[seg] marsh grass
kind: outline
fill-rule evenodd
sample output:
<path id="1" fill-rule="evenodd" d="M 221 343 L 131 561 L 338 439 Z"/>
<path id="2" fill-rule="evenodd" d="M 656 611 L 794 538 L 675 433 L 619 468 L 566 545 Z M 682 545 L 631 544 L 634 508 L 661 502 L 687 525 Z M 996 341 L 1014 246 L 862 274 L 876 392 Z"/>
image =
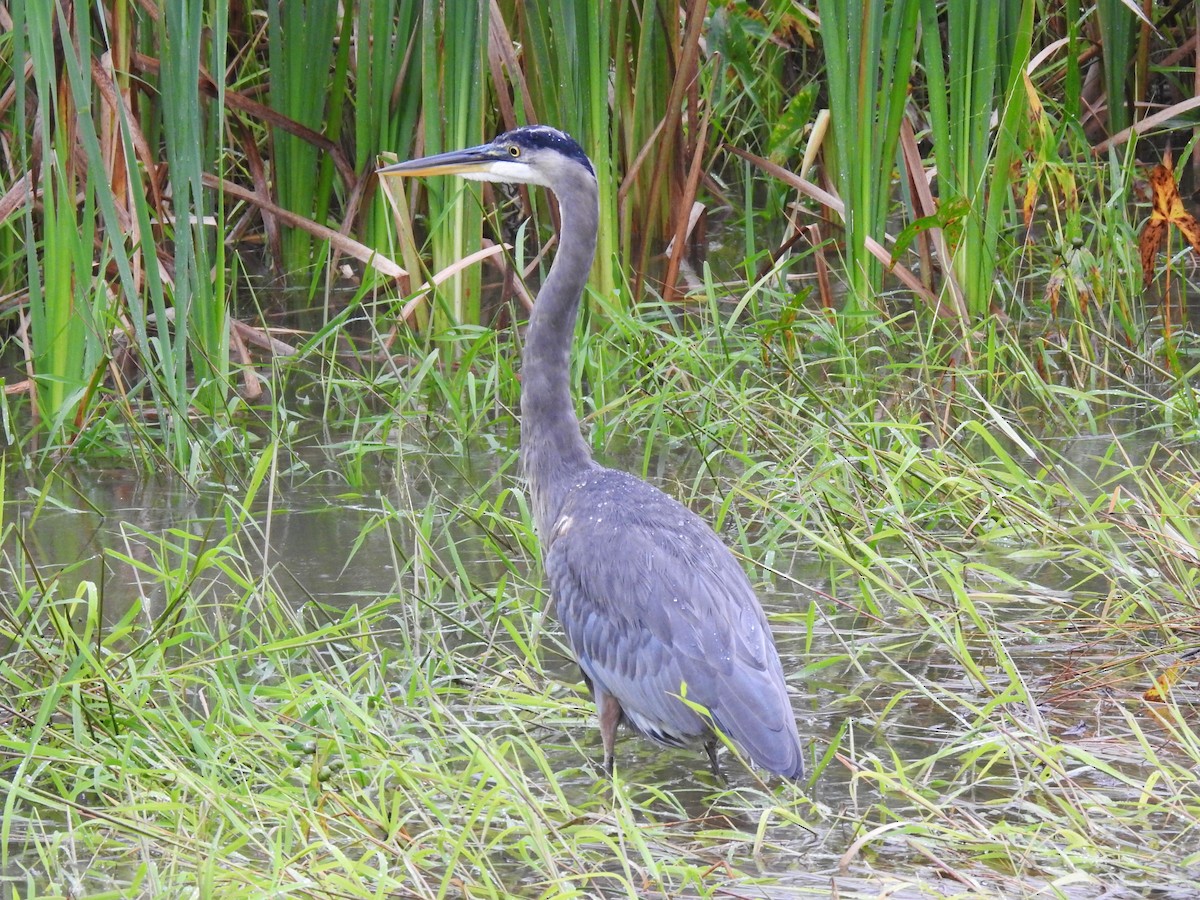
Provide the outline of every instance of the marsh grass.
<path id="1" fill-rule="evenodd" d="M 939 168 L 939 200 L 945 210 L 959 203 L 966 211 L 950 265 L 971 319 L 976 320 L 990 309 L 995 288 L 997 250 L 1001 234 L 1010 218 L 1010 186 L 1015 166 L 1026 141 L 1022 135 L 1028 103 L 1024 82 L 1034 31 L 1034 3 L 1029 0 L 1013 0 L 976 7 L 951 3 L 946 9 L 946 41 L 941 41 L 936 5 L 928 0 L 920 3 L 924 40 L 922 47 L 929 100 L 930 134 Z M 993 133 L 992 118 L 999 122 Z"/>
<path id="2" fill-rule="evenodd" d="M 272 108 L 308 129 L 319 132 L 329 122 L 328 135 L 335 142 L 340 132 L 340 113 L 345 91 L 345 61 L 339 58 L 335 67 L 335 48 L 350 48 L 349 34 L 343 32 L 341 42 L 333 40 L 340 26 L 337 7 L 321 2 L 271 2 L 267 4 L 269 61 L 266 71 Z M 332 164 L 328 154 L 322 154 L 311 142 L 278 127 L 272 131 L 272 157 L 277 198 L 283 207 L 324 222 L 331 203 Z M 304 229 L 288 227 L 284 230 L 282 263 L 286 272 L 305 272 L 313 266 L 313 243 L 311 234 Z M 327 90 L 314 88 L 332 78 Z M 352 23 L 354 16 L 344 16 L 344 22 Z M 214 15 L 215 22 L 225 17 Z"/>
<path id="3" fill-rule="evenodd" d="M 227 211 L 203 188 L 224 113 L 202 117 L 191 76 L 147 67 L 137 72 L 194 117 L 143 124 L 166 149 L 186 207 L 215 217 L 166 216 L 148 186 L 123 197 L 90 119 L 80 117 L 92 186 L 72 215 L 98 211 L 106 226 L 98 258 L 115 266 L 150 399 L 123 392 L 90 414 L 74 445 L 86 460 L 133 449 L 146 472 L 173 463 L 186 497 L 166 510 L 88 486 L 105 475 L 52 458 L 35 475 L 13 454 L 0 467 L 0 882 L 11 896 L 581 897 L 1122 895 L 1197 884 L 1200 750 L 1194 668 L 1200 571 L 1197 340 L 1186 326 L 1168 335 L 1141 285 L 1129 193 L 1135 157 L 1073 163 L 1075 129 L 1051 113 L 1028 124 L 1039 142 L 1024 173 L 1048 201 L 1025 239 L 1005 229 L 991 246 L 1011 296 L 1007 311 L 950 331 L 902 298 L 882 297 L 878 313 L 849 319 L 811 308 L 804 254 L 767 254 L 776 237 L 750 209 L 783 210 L 791 198 L 733 165 L 714 167 L 749 211 L 732 229 L 746 250 L 735 266 L 706 265 L 681 303 L 633 291 L 608 269 L 581 322 L 571 376 L 586 436 L 598 459 L 640 472 L 706 516 L 747 564 L 771 613 L 811 756 L 804 786 L 764 785 L 731 760 L 729 786 L 708 778 L 700 756 L 623 739 L 615 784 L 596 779 L 592 714 L 547 604 L 516 453 L 520 330 L 476 324 L 471 290 L 448 290 L 438 340 L 391 327 L 406 305 L 368 282 L 270 367 L 271 403 L 235 402 L 228 391 L 223 244 L 211 242 Z M 483 27 L 516 5 L 465 3 L 451 26 L 402 10 L 343 22 L 331 75 L 358 71 L 357 165 L 373 166 L 374 140 L 408 151 L 420 131 L 434 150 L 483 138 Z M 729 91 L 668 112 L 677 147 L 733 138 L 786 156 L 813 92 L 785 101 L 777 83 L 792 57 L 776 31 L 795 4 L 717 9 L 728 64 L 687 69 L 658 42 L 690 21 L 649 2 L 621 7 L 600 26 L 636 66 L 620 77 L 669 92 L 685 82 Z M 658 124 L 650 108 L 615 98 L 631 129 L 606 133 L 608 63 L 589 54 L 564 71 L 599 73 L 575 110 L 597 146 L 634 154 Z M 477 197 L 429 205 L 441 266 L 476 248 L 484 219 Z M 60 208 L 52 179 L 46 209 L 25 213 L 27 252 L 89 268 L 93 251 L 62 225 L 62 256 L 37 229 Z M 53 360 L 101 359 L 117 312 L 77 285 L 71 294 L 105 307 Z M 181 57 L 201 65 L 201 29 L 177 10 L 154 24 L 156 39 L 193 35 Z M 168 285 L 148 249 L 166 226 L 184 262 Z M 521 21 L 536 66 L 552 69 L 547 23 Z M 455 41 L 445 83 L 420 76 L 445 37 Z M 90 98 L 86 65 L 66 54 L 72 97 Z M 134 123 L 113 111 L 111 131 L 134 159 Z M 302 515 L 317 520 L 299 551 L 281 542 Z M 456 96 L 454 117 L 421 123 L 418 99 L 443 108 Z M 87 365 L 61 381 L 67 399 L 93 383 Z M 4 395 L 0 426 L 11 444 L 21 415 Z M 638 177 L 664 184 L 679 170 L 647 163 Z M 337 185 L 312 169 L 320 204 L 332 204 Z M 57 83 L 49 54 L 28 92 Z M 766 134 L 755 104 L 780 114 L 780 132 Z M 32 30 L 44 55 L 52 29 L 41 19 Z M 411 217 L 404 224 L 405 259 L 416 259 Z M 124 242 L 120 209 L 141 237 Z M 397 82 L 404 101 L 385 114 Z"/>
<path id="4" fill-rule="evenodd" d="M 478 142 L 499 129 L 539 119 L 575 130 L 600 172 L 602 218 L 593 313 L 644 298 L 643 279 L 667 301 L 696 286 L 679 277 L 687 248 L 740 200 L 745 277 L 784 275 L 796 262 L 797 231 L 827 213 L 798 205 L 786 182 L 740 164 L 732 150 L 765 154 L 788 174 L 811 167 L 825 131 L 820 105 L 836 106 L 828 164 L 849 209 L 846 229 L 826 229 L 821 261 L 845 235 L 844 304 L 822 283 L 821 302 L 847 308 L 840 330 L 854 330 L 876 305 L 884 267 L 862 252 L 900 210 L 910 239 L 943 232 L 942 256 L 974 306 L 955 323 L 965 353 L 991 310 L 988 299 L 998 282 L 1005 315 L 1037 322 L 1042 303 L 1026 301 L 1025 285 L 1046 276 L 1043 258 L 1026 267 L 1026 255 L 1055 256 L 1045 306 L 1097 329 L 1095 304 L 1111 304 L 1130 342 L 1143 339 L 1129 205 L 1137 158 L 1110 153 L 1103 200 L 1088 199 L 1097 172 L 1081 119 L 1085 32 L 1095 24 L 1110 60 L 1128 59 L 1134 18 L 1124 4 L 1065 4 L 1066 15 L 1032 18 L 1033 4 L 877 3 L 825 8 L 826 47 L 810 11 L 787 0 L 756 4 L 629 0 L 616 4 L 423 3 L 395 0 L 342 5 L 212 0 L 187 7 L 101 2 L 102 16 L 58 0 L 52 4 L 17 2 L 0 53 L 18 77 L 0 112 L 13 152 L 0 217 L 0 281 L 21 292 L 0 300 L 0 315 L 15 331 L 29 313 L 29 344 L 8 343 L 44 424 L 25 437 L 48 454 L 109 448 L 138 453 L 141 464 L 202 473 L 247 450 L 237 416 L 260 395 L 252 357 L 230 337 L 231 309 L 256 254 L 305 283 L 305 300 L 347 273 L 405 300 L 405 322 L 439 345 L 443 364 L 462 348 L 457 329 L 490 326 L 477 267 L 460 269 L 436 294 L 414 296 L 424 268 L 418 249 L 428 237 L 434 273 L 454 266 L 487 238 L 511 240 L 504 227 L 489 228 L 476 191 L 435 180 L 411 193 L 394 223 L 372 176 L 382 151 L 407 156 Z M 605 410 L 615 406 L 602 373 L 622 364 L 595 354 L 586 377 Z M 903 178 L 894 181 L 896 133 L 905 117 L 928 124 L 901 154 Z M 552 205 L 542 197 L 531 204 L 543 214 L 520 234 L 533 246 L 549 237 Z M 910 194 L 936 170 L 942 205 L 918 208 Z M 673 236 L 660 288 L 646 262 Z M 1086 359 L 1085 331 L 1064 329 L 1063 340 Z M 1033 48 L 1046 48 L 1027 80 L 1018 77 Z M 874 88 L 854 75 L 862 68 L 886 70 Z M 1163 350 L 1177 373 L 1185 371 L 1168 334 Z M 937 276 L 927 248 L 921 272 L 932 287 Z M 1109 91 L 1120 92 L 1125 72 L 1109 70 Z M 363 264 L 327 265 L 344 252 Z M 1033 213 L 1043 197 L 1053 224 Z M 1017 234 L 1022 187 L 1026 232 Z M 1161 37 L 1184 34 L 1174 21 Z"/>
<path id="5" fill-rule="evenodd" d="M 47 510 L 81 505 L 62 481 L 44 487 L 30 513 L 3 517 L 5 579 L 13 586 L 0 621 L 4 706 L 0 732 L 5 874 L 22 895 L 105 894 L 248 896 L 707 896 L 767 894 L 877 896 L 881 890 L 942 897 L 949 880 L 968 894 L 1087 896 L 1195 877 L 1190 848 L 1200 812 L 1192 631 L 1198 582 L 1194 441 L 1165 419 L 1167 371 L 1144 364 L 1137 349 L 1080 321 L 1081 343 L 1106 350 L 1085 356 L 1068 345 L 1041 362 L 1019 332 L 1000 332 L 970 370 L 906 315 L 849 335 L 820 313 L 797 312 L 787 335 L 777 327 L 781 297 L 764 288 L 757 304 L 715 294 L 685 310 L 658 304 L 610 316 L 582 342 L 617 385 L 607 406 L 582 411 L 597 455 L 641 471 L 708 517 L 756 570 L 790 672 L 813 778 L 801 789 L 761 784 L 731 763 L 732 786 L 714 784 L 694 756 L 623 740 L 616 786 L 596 782 L 591 715 L 544 602 L 526 501 L 515 470 L 511 334 L 462 332 L 461 366 L 444 369 L 400 344 L 406 368 L 335 366 L 302 390 L 332 395 L 325 432 L 295 430 L 264 446 L 236 491 L 219 493 L 209 513 L 157 529 L 125 525 L 103 553 L 108 569 L 138 584 L 132 606 L 110 606 L 113 585 L 50 565 L 30 532 Z M 271 544 L 305 482 L 360 516 L 356 532 L 330 531 L 331 568 L 378 568 L 382 587 L 336 601 L 322 598 Z M 1157 703 L 1141 694 L 1173 666 L 1180 673 Z M 575 375 L 583 389 L 596 364 L 577 358 Z"/>
<path id="6" fill-rule="evenodd" d="M 314 605 L 298 613 L 249 559 L 239 561 L 244 509 L 225 509 L 226 534 L 203 542 L 177 534 L 136 536 L 148 552 L 126 559 L 174 599 L 161 609 L 132 605 L 116 622 L 106 621 L 99 589 L 86 582 L 73 591 L 51 580 L 6 615 L 6 680 L 13 702 L 6 708 L 5 775 L 7 794 L 5 870 L 36 860 L 46 868 L 29 878 L 40 892 L 79 882 L 87 892 L 131 890 L 162 896 L 185 896 L 200 875 L 210 896 L 255 896 L 270 888 L 300 895 L 383 890 L 394 896 L 511 896 L 523 883 L 535 895 L 585 895 L 595 886 L 636 897 L 647 877 L 662 885 L 704 883 L 704 848 L 729 844 L 728 828 L 720 822 L 673 834 L 682 812 L 675 801 L 655 811 L 656 793 L 630 785 L 608 802 L 583 776 L 562 770 L 563 749 L 552 740 L 579 711 L 579 699 L 548 681 L 521 638 L 530 631 L 524 610 L 511 631 L 502 627 L 512 603 L 503 587 L 493 599 L 456 580 L 463 572 L 430 551 L 439 537 L 427 518 L 391 517 L 398 545 L 413 549 L 391 598 L 341 610 Z M 116 863 L 83 872 L 72 864 L 103 849 Z M 50 833 L 68 836 L 72 852 L 34 851 Z M 474 613 L 482 598 L 497 613 L 491 622 Z M 733 839 L 749 846 L 752 834 Z"/>

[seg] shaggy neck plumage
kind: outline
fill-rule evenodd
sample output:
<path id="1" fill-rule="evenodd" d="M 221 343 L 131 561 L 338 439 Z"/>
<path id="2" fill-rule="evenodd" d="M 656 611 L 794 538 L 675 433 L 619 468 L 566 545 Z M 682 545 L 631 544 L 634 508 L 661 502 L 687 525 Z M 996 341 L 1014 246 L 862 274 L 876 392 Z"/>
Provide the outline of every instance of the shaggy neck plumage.
<path id="1" fill-rule="evenodd" d="M 588 449 L 581 436 L 570 392 L 570 355 L 577 315 L 595 252 L 598 217 L 597 185 L 593 176 L 581 170 L 562 174 L 570 182 L 552 187 L 560 203 L 560 226 L 558 246 L 554 261 L 536 300 L 527 333 L 523 356 L 521 410 L 521 455 L 523 468 L 532 488 L 534 522 L 545 547 L 567 491 L 581 472 L 593 465 Z M 560 199 L 563 194 L 573 199 L 567 204 Z"/>

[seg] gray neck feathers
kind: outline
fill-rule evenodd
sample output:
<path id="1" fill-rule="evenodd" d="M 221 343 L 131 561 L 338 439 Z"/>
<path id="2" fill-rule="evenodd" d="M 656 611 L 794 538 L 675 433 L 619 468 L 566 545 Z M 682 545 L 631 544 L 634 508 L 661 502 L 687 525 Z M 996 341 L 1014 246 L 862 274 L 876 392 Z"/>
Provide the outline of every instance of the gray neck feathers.
<path id="1" fill-rule="evenodd" d="M 527 334 L 523 355 L 521 409 L 521 456 L 523 469 L 532 491 L 534 522 L 544 547 L 567 491 L 583 471 L 593 466 L 588 449 L 581 436 L 570 392 L 570 354 L 579 307 L 595 252 L 598 218 L 597 189 L 595 179 L 581 169 L 566 172 L 552 188 L 559 202 L 560 224 L 558 248 L 549 273 L 536 299 Z"/>

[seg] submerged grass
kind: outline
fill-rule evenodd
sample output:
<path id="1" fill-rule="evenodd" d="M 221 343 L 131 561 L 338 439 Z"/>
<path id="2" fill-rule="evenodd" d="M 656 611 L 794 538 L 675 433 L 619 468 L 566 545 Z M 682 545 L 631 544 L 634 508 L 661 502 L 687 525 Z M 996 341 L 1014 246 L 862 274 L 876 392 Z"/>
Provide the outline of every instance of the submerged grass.
<path id="1" fill-rule="evenodd" d="M 525 647 L 500 627 L 511 601 L 454 585 L 436 557 L 410 561 L 409 582 L 422 590 L 343 611 L 318 606 L 299 614 L 239 554 L 234 536 L 207 542 L 142 534 L 154 562 L 130 560 L 174 598 L 164 610 L 135 605 L 108 624 L 97 587 L 31 589 L 6 617 L 4 772 L 6 786 L 4 871 L 34 867 L 28 878 L 39 896 L 76 882 L 87 892 L 134 890 L 158 897 L 193 896 L 198 875 L 206 896 L 259 896 L 268 891 L 297 896 L 586 896 L 596 890 L 635 898 L 647 883 L 666 889 L 705 881 L 705 847 L 729 845 L 728 829 L 710 824 L 676 835 L 682 809 L 653 809 L 654 795 L 629 785 L 611 799 L 589 786 L 593 776 L 567 773 L 551 755 L 580 704 L 549 683 Z M 470 611 L 481 602 L 502 612 L 498 622 L 474 621 Z M 78 869 L 73 862 L 99 854 L 111 863 Z M 417 549 L 435 538 L 414 522 Z M 526 635 L 529 622 L 520 621 L 512 636 Z M 453 611 L 435 599 L 449 593 Z M 772 819 L 795 807 L 795 796 Z"/>
<path id="2" fill-rule="evenodd" d="M 0 871 L 17 896 L 103 895 L 194 896 L 761 896 L 995 895 L 1093 896 L 1196 881 L 1200 754 L 1191 662 L 1200 574 L 1194 417 L 1166 415 L 1179 385 L 1106 329 L 1080 322 L 1080 341 L 1044 358 L 1027 334 L 998 325 L 969 369 L 905 316 L 847 335 L 824 315 L 799 312 L 780 329 L 781 296 L 761 294 L 620 312 L 581 341 L 576 379 L 599 374 L 624 388 L 583 422 L 600 458 L 627 461 L 712 520 L 741 554 L 757 564 L 810 747 L 811 781 L 801 789 L 761 784 L 739 769 L 728 788 L 705 776 L 700 757 L 623 740 L 615 786 L 596 780 L 591 715 L 543 602 L 528 511 L 515 471 L 511 337 L 483 330 L 463 335 L 456 369 L 431 367 L 419 353 L 372 371 L 332 370 L 319 390 L 331 395 L 322 456 L 305 449 L 303 430 L 278 429 L 239 488 L 161 528 L 125 526 L 103 544 L 104 566 L 137 586 L 127 607 L 110 579 L 54 568 L 36 534 L 42 516 L 81 504 L 62 479 L 41 486 L 39 503 L 3 520 L 7 604 L 0 615 L 0 778 L 4 785 Z M 331 568 L 378 571 L 377 587 L 333 603 L 275 546 L 307 485 L 328 483 L 314 510 L 338 504 L 360 524 L 321 532 Z M 428 438 L 451 442 L 446 464 L 429 455 Z M 486 446 L 462 440 L 466 429 L 487 432 Z"/>

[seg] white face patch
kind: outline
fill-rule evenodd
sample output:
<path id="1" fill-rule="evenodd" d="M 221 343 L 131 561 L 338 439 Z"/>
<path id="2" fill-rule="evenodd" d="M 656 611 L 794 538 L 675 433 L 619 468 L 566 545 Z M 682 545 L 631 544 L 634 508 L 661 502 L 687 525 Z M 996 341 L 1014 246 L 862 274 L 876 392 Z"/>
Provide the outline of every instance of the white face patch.
<path id="1" fill-rule="evenodd" d="M 467 173 L 462 173 L 462 177 L 473 180 L 493 182 L 534 184 L 546 187 L 550 187 L 549 183 L 531 166 L 514 158 L 512 161 L 504 160 L 487 163 L 485 167 L 479 171 Z"/>

